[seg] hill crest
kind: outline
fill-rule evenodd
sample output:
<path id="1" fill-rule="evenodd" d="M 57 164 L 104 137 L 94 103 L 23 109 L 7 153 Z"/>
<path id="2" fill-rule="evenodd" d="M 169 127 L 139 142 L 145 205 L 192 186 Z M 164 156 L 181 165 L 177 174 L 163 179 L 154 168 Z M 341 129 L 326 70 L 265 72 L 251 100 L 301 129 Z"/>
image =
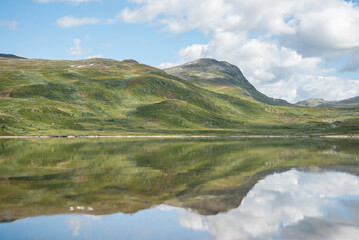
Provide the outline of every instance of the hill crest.
<path id="1" fill-rule="evenodd" d="M 301 106 L 319 108 L 342 108 L 355 109 L 359 109 L 359 96 L 358 96 L 356 97 L 355 97 L 338 101 L 327 101 L 323 99 L 319 98 L 309 99 L 297 102 L 296 105 Z"/>
<path id="2" fill-rule="evenodd" d="M 25 59 L 27 58 L 22 57 L 12 54 L 8 54 L 0 53 L 0 57 L 4 58 L 8 58 L 21 59 Z"/>
<path id="3" fill-rule="evenodd" d="M 207 58 L 203 58 L 180 65 L 165 69 L 166 73 L 191 81 L 196 84 L 209 86 L 219 89 L 225 86 L 233 88 L 236 88 L 238 95 L 246 96 L 251 97 L 257 101 L 265 103 L 271 105 L 291 105 L 284 100 L 271 98 L 260 92 L 247 80 L 240 69 L 236 66 L 225 61 L 219 61 L 215 59 Z"/>

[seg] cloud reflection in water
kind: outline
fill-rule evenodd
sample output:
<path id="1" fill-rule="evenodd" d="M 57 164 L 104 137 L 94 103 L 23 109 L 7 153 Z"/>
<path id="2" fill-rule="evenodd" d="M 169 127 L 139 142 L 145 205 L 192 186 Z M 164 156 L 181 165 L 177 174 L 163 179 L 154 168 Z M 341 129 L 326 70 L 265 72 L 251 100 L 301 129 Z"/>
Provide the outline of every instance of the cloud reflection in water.
<path id="1" fill-rule="evenodd" d="M 238 239 L 286 239 L 290 240 L 309 239 L 315 240 L 324 239 L 334 240 L 338 239 L 355 240 L 359 234 L 359 177 L 349 174 L 336 172 L 318 173 L 309 173 L 292 170 L 284 173 L 270 175 L 256 184 L 243 200 L 239 207 L 230 211 L 212 216 L 203 216 L 178 207 L 174 207 L 163 204 L 131 214 L 121 213 L 97 216 L 76 213 L 50 216 L 40 216 L 22 219 L 7 223 L 0 224 L 0 239 L 159 239 L 219 239 L 223 240 Z"/>
<path id="2" fill-rule="evenodd" d="M 223 240 L 234 239 L 353 239 L 359 236 L 359 178 L 353 175 L 335 172 L 317 173 L 308 173 L 293 170 L 286 172 L 269 176 L 257 183 L 244 199 L 239 207 L 226 213 L 222 213 L 214 216 L 201 216 L 193 213 L 181 211 L 180 224 L 190 229 L 208 231 L 214 238 Z"/>

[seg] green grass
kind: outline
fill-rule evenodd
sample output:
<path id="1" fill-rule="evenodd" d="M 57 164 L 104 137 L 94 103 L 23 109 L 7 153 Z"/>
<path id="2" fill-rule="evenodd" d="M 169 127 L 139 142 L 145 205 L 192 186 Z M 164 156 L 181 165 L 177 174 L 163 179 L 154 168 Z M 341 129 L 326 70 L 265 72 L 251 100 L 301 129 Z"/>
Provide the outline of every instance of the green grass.
<path id="1" fill-rule="evenodd" d="M 287 135 L 359 134 L 359 112 L 354 110 L 326 109 L 314 109 L 290 105 L 286 106 L 276 106 L 257 101 L 259 99 L 248 94 L 248 89 L 239 86 L 229 85 L 225 87 L 207 82 L 198 83 L 170 75 L 159 69 L 129 61 L 118 61 L 107 59 L 96 59 L 73 61 L 28 60 L 0 58 L 0 135 L 145 135 L 168 134 L 244 134 Z"/>

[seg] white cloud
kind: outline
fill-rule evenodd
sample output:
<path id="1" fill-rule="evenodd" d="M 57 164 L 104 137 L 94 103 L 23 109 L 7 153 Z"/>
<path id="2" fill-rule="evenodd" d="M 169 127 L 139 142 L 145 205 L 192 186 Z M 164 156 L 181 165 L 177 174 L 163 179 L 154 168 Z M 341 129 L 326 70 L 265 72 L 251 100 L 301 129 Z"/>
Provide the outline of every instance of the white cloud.
<path id="1" fill-rule="evenodd" d="M 88 56 L 84 59 L 100 58 L 103 58 L 103 55 L 101 54 L 97 54 L 95 55 Z"/>
<path id="2" fill-rule="evenodd" d="M 168 62 L 164 62 L 166 63 L 161 63 L 159 67 L 159 68 L 163 69 L 168 68 L 175 66 L 175 64 Z"/>
<path id="3" fill-rule="evenodd" d="M 71 217 L 67 220 L 67 225 L 72 232 L 72 236 L 76 237 L 80 235 L 80 230 L 83 224 L 81 217 L 75 216 Z"/>
<path id="4" fill-rule="evenodd" d="M 359 8 L 351 2 L 346 2 L 342 0 L 319 0 L 315 1 L 307 0 L 296 1 L 276 0 L 260 0 L 256 1 L 246 0 L 211 0 L 207 1 L 175 0 L 170 1 L 164 0 L 133 0 L 133 2 L 141 5 L 131 10 L 127 7 L 122 10 L 116 17 L 117 20 L 121 20 L 127 22 L 136 22 L 155 21 L 164 25 L 165 29 L 174 32 L 179 32 L 197 29 L 206 32 L 219 30 L 232 32 L 236 33 L 241 32 L 254 32 L 261 35 L 265 34 L 281 36 L 290 36 L 292 40 L 299 38 L 302 40 L 306 40 L 307 48 L 316 47 L 327 47 L 331 49 L 347 49 L 359 46 Z"/>
<path id="5" fill-rule="evenodd" d="M 310 75 L 301 75 L 295 79 L 300 83 L 295 85 L 297 85 L 298 96 L 302 96 L 303 99 L 314 98 L 318 96 L 326 96 L 327 99 L 345 99 L 357 96 L 359 95 L 359 80 L 350 80 L 342 78 L 336 77 L 330 77 Z"/>
<path id="6" fill-rule="evenodd" d="M 132 22 L 152 22 L 160 25 L 166 30 L 173 33 L 180 33 L 196 29 L 211 37 L 210 41 L 206 44 L 194 44 L 190 46 L 185 46 L 179 50 L 179 63 L 203 57 L 212 57 L 231 62 L 240 67 L 248 78 L 259 89 L 264 89 L 266 94 L 273 97 L 282 97 L 291 101 L 295 101 L 304 97 L 301 93 L 300 89 L 310 85 L 310 81 L 331 72 L 340 72 L 339 66 L 335 69 L 328 69 L 321 63 L 345 57 L 352 59 L 344 70 L 358 70 L 358 65 L 354 62 L 359 46 L 359 8 L 357 4 L 340 0 L 304 0 L 298 1 L 276 0 L 212 0 L 204 1 L 182 0 L 132 0 L 136 5 L 132 8 L 126 7 L 119 12 L 114 19 L 107 20 L 110 24 L 117 21 Z M 342 85 L 350 84 L 355 89 L 346 96 L 353 94 L 359 95 L 359 85 L 342 78 L 336 84 L 333 79 L 329 81 L 316 81 L 317 84 L 321 83 L 323 88 L 327 88 L 327 84 L 344 92 L 347 87 Z M 319 97 L 333 100 L 341 98 L 344 94 L 336 95 L 326 91 L 321 91 Z M 275 86 L 282 89 L 269 89 L 269 86 Z"/>
<path id="7" fill-rule="evenodd" d="M 65 16 L 57 20 L 57 25 L 60 27 L 64 28 L 68 28 L 85 25 L 94 24 L 99 24 L 101 20 L 98 18 L 76 18 L 69 16 Z"/>
<path id="8" fill-rule="evenodd" d="M 18 26 L 18 22 L 13 20 L 0 20 L 0 27 L 4 27 L 9 29 L 12 30 L 16 30 Z"/>
<path id="9" fill-rule="evenodd" d="M 80 56 L 88 53 L 92 51 L 90 49 L 88 50 L 83 49 L 83 47 L 81 45 L 81 40 L 77 38 L 76 38 L 74 39 L 73 40 L 73 46 L 69 49 L 67 51 L 68 54 L 71 55 L 76 56 Z"/>
<path id="10" fill-rule="evenodd" d="M 86 218 L 97 221 L 102 221 L 103 219 L 103 217 L 102 216 L 94 215 L 85 215 Z"/>
<path id="11" fill-rule="evenodd" d="M 307 6 L 308 11 L 303 11 L 296 14 L 295 25 L 295 34 L 286 36 L 283 36 L 283 43 L 296 49 L 306 55 L 319 55 L 329 56 L 335 54 L 339 54 L 344 51 L 349 53 L 355 48 L 359 47 L 359 8 L 350 3 L 343 1 L 333 0 L 331 1 L 316 1 L 315 8 L 308 8 L 312 5 Z"/>
<path id="12" fill-rule="evenodd" d="M 311 239 L 353 239 L 359 231 L 359 211 L 356 210 L 358 201 L 348 204 L 344 199 L 359 196 L 359 178 L 350 174 L 329 172 L 330 173 L 305 173 L 292 170 L 284 173 L 271 175 L 257 183 L 244 199 L 239 207 L 226 213 L 221 213 L 214 216 L 201 216 L 190 212 L 183 213 L 180 222 L 182 226 L 196 230 L 208 231 L 216 239 L 271 239 L 280 237 L 280 239 Z M 306 225 L 316 222 L 315 232 L 310 232 Z"/>

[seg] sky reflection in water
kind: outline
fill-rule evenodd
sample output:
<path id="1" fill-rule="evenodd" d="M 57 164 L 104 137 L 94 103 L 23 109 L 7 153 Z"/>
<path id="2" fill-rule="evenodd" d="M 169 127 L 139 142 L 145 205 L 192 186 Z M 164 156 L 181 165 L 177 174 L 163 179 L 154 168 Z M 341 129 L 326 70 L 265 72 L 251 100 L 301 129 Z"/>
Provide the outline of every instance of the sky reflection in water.
<path id="1" fill-rule="evenodd" d="M 204 216 L 179 208 L 162 205 L 132 214 L 119 213 L 110 215 L 96 216 L 75 214 L 71 215 L 43 216 L 24 219 L 9 223 L 0 224 L 0 239 L 132 239 L 270 239 L 355 239 L 359 234 L 359 177 L 345 173 L 334 172 L 318 173 L 309 173 L 292 170 L 283 173 L 270 175 L 258 182 L 243 200 L 238 208 L 212 216 Z"/>
<path id="2" fill-rule="evenodd" d="M 189 213 L 184 214 L 180 220 L 182 225 L 192 229 L 208 231 L 214 239 L 338 239 L 355 239 L 359 234 L 359 178 L 350 174 L 330 172 L 326 173 L 306 173 L 292 170 L 284 173 L 270 175 L 255 185 L 242 202 L 238 208 L 225 213 L 214 216 L 202 217 Z"/>

